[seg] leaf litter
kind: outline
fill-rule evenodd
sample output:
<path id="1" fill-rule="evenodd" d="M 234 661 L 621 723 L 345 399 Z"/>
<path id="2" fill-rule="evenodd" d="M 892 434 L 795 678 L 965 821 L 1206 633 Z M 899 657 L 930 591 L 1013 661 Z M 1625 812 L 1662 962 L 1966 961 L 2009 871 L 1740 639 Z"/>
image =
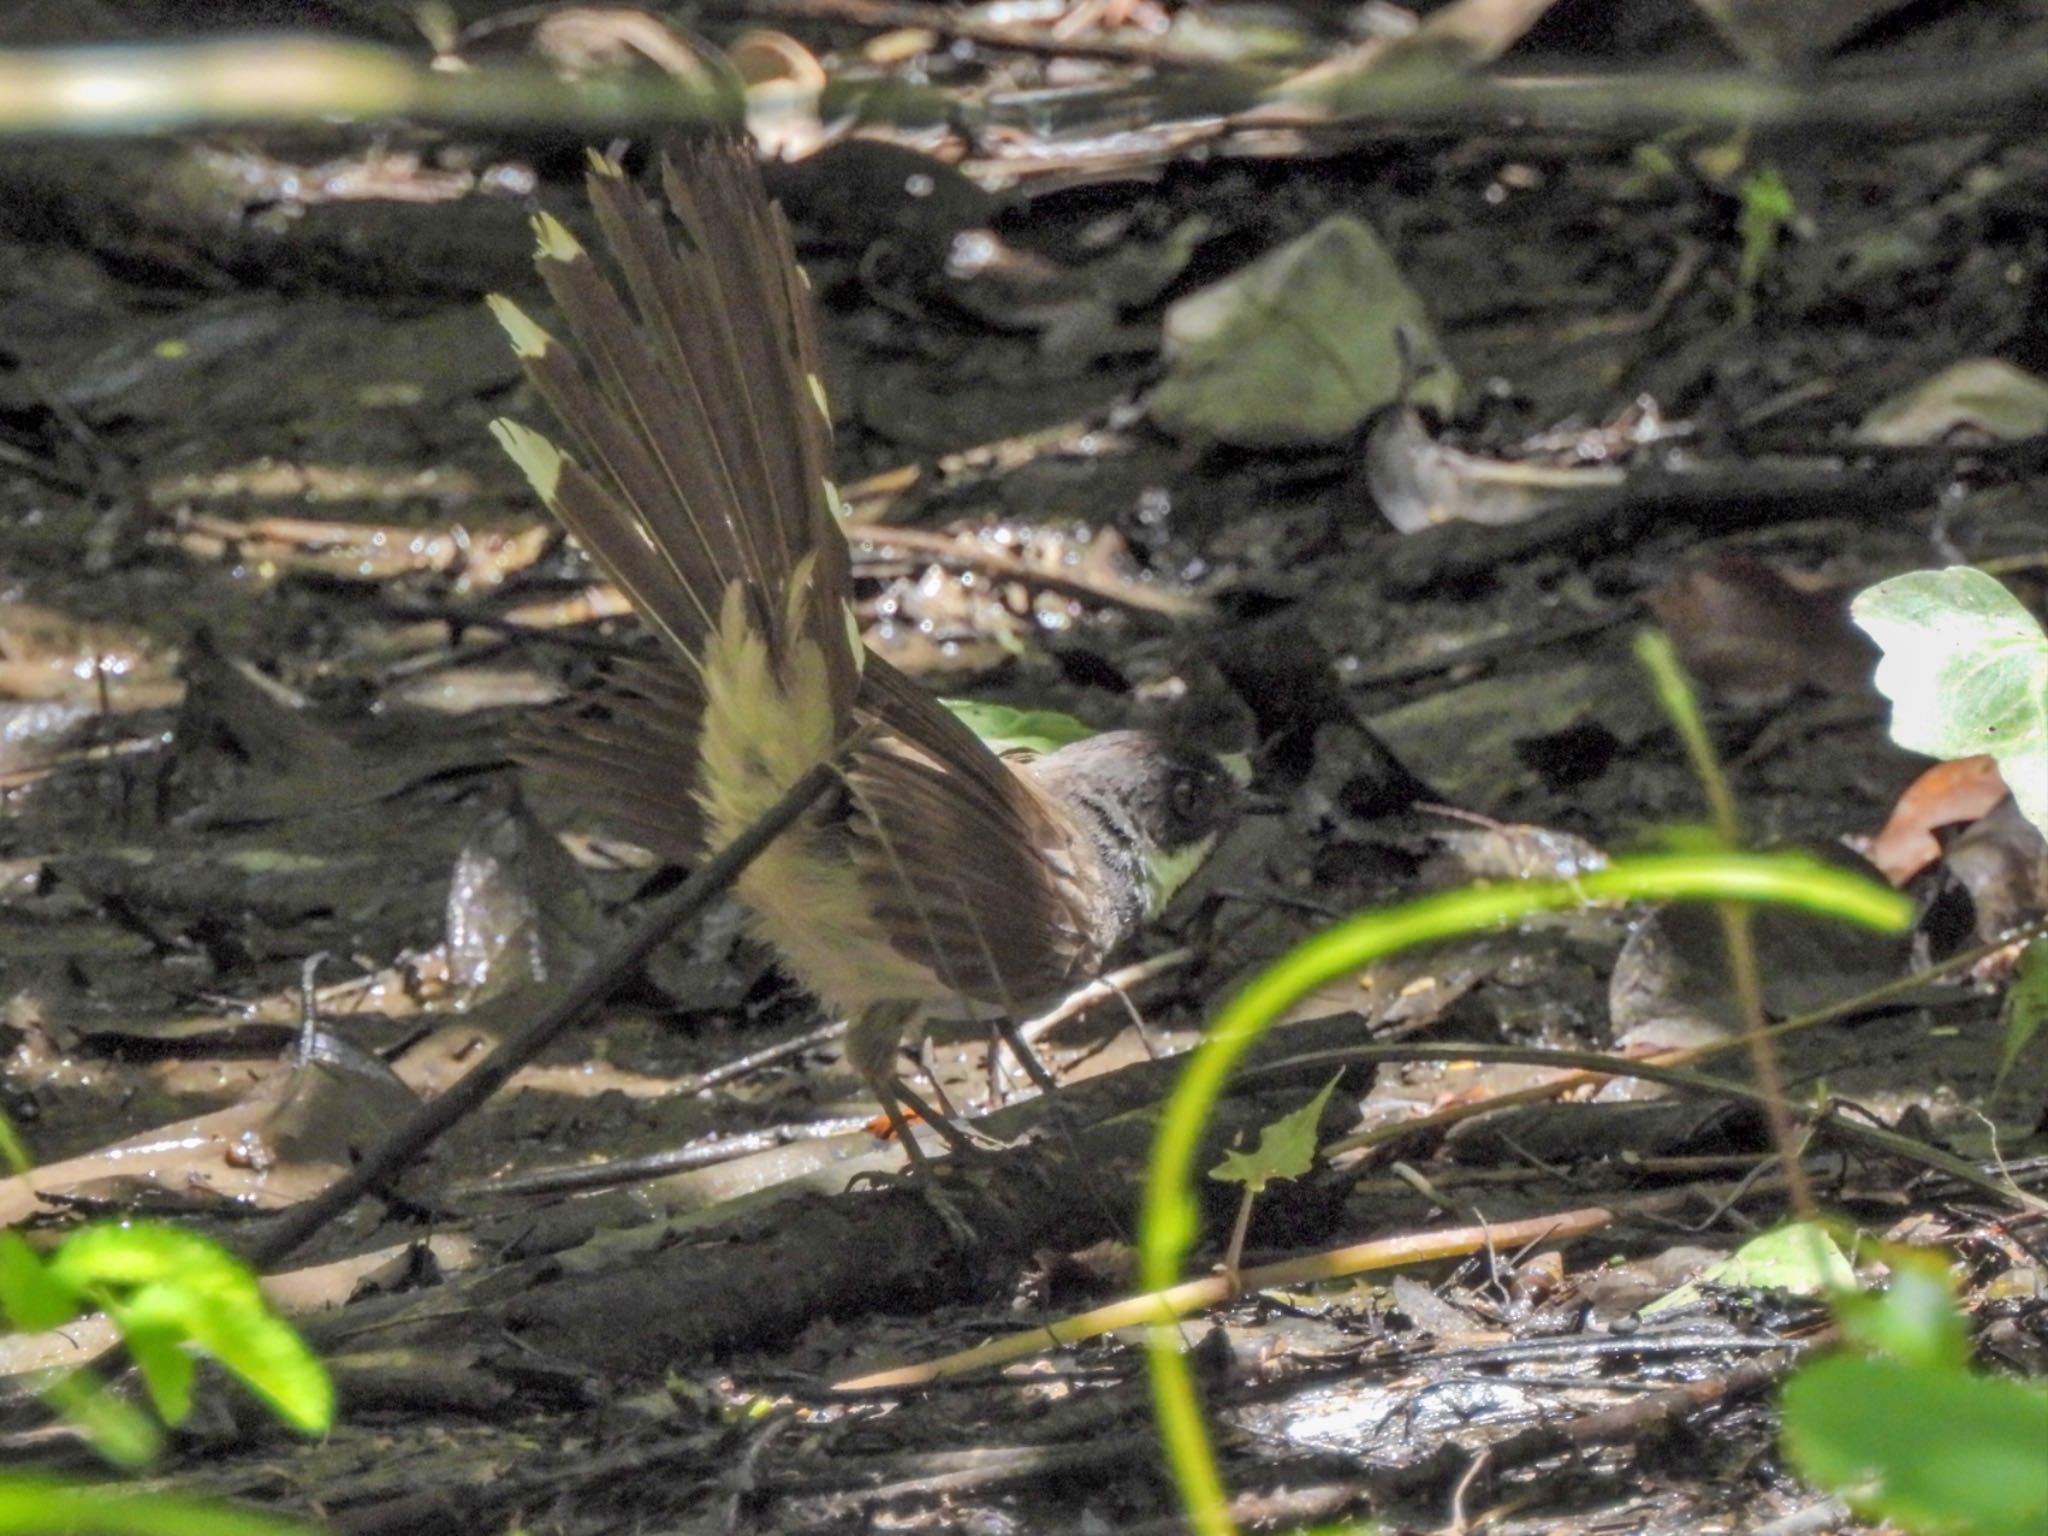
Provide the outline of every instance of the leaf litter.
<path id="1" fill-rule="evenodd" d="M 373 1530 L 416 1525 L 422 1495 L 455 1496 L 466 1519 L 601 1530 L 625 1521 L 858 1530 L 883 1517 L 1127 1526 L 1165 1517 L 1136 1355 L 1109 1337 L 926 1393 L 840 1401 L 827 1384 L 1051 1321 L 1034 1272 L 1125 1236 L 1145 1105 L 1232 982 L 1331 915 L 1412 892 L 1447 852 L 1490 874 L 1564 868 L 1700 816 L 1696 786 L 1609 622 L 1616 606 L 1655 601 L 1692 652 L 1750 825 L 1820 846 L 1880 824 L 1920 764 L 1888 743 L 1813 571 L 1854 587 L 1921 564 L 1941 539 L 1973 559 L 2039 553 L 2025 463 L 1979 456 L 1999 420 L 1944 422 L 1910 482 L 1855 437 L 1879 405 L 2023 323 L 2005 265 L 2032 259 L 1993 201 L 1939 200 L 1954 172 L 1898 147 L 1772 146 L 1802 214 L 1745 284 L 1728 181 L 1592 139 L 1389 136 L 1378 163 L 1307 159 L 1301 130 L 1269 128 L 1266 163 L 1220 159 L 1137 184 L 1204 129 L 1061 141 L 1020 169 L 1030 136 L 992 135 L 967 167 L 1026 175 L 1030 196 L 966 216 L 1079 273 L 1101 257 L 1102 187 L 1131 207 L 1114 240 L 1202 231 L 1108 308 L 1121 329 L 1344 217 L 1371 227 L 1469 391 L 1461 413 L 1429 433 L 1458 489 L 1480 464 L 1564 458 L 1588 478 L 1518 504 L 1515 523 L 1386 525 L 1350 425 L 1287 449 L 1183 448 L 1148 429 L 1134 407 L 1163 364 L 1147 350 L 1064 345 L 932 300 L 881 256 L 930 263 L 931 227 L 891 220 L 850 243 L 832 209 L 798 204 L 826 314 L 846 480 L 889 477 L 872 591 L 931 647 L 973 650 L 945 687 L 1106 724 L 1182 718 L 1261 750 L 1259 788 L 1273 800 L 1155 938 L 1194 958 L 1046 1035 L 1077 1127 L 1011 1103 L 990 1129 L 1040 1135 L 980 1188 L 973 1251 L 901 1192 L 842 1194 L 850 1174 L 894 1162 L 812 1014 L 721 914 L 303 1260 L 315 1334 L 364 1408 L 324 1445 L 284 1450 L 227 1425 L 179 1477 Z M 89 321 L 9 397 L 8 444 L 62 473 L 10 484 L 0 563 L 8 603 L 61 618 L 11 689 L 28 776 L 2 780 L 0 932 L 7 1104 L 45 1165 L 8 1194 L 43 1223 L 171 1201 L 233 1242 L 251 1205 L 289 1199 L 536 1007 L 663 875 L 514 791 L 487 678 L 458 713 L 422 691 L 488 664 L 516 700 L 560 691 L 631 645 L 609 604 L 518 498 L 480 433 L 511 375 L 466 293 L 346 286 L 306 304 L 253 281 L 222 299 L 130 264 L 96 279 Z M 1704 1295 L 1677 1323 L 1639 1315 L 1777 1213 L 1756 1117 L 1694 1094 L 1624 1103 L 1562 1069 L 1451 1056 L 1348 1074 L 1328 1113 L 1387 1141 L 1342 1152 L 1260 1198 L 1247 1262 L 1437 1225 L 1509 1224 L 1605 1200 L 1619 1219 L 1592 1241 L 1470 1256 L 1228 1306 L 1200 1348 L 1218 1411 L 1243 1431 L 1229 1474 L 1283 1520 L 1373 1510 L 1437 1526 L 1472 1455 L 1491 1442 L 1503 1496 L 1547 1501 L 1548 1528 L 1718 1517 L 1741 1476 L 1746 1519 L 1796 1512 L 1796 1495 L 1748 1476 L 1770 1439 L 1738 1416 L 1683 1468 L 1612 1412 L 1667 1387 L 1770 1382 L 1811 1317 L 1765 1286 Z M 1726 1038 L 1715 955 L 1680 914 L 1594 914 L 1421 957 L 1339 991 L 1290 1031 L 1296 1048 L 1469 1042 L 1589 1049 L 1674 1017 Z M 1997 998 L 1934 984 L 1787 1036 L 1790 1073 L 1895 1125 L 2027 1176 L 2038 1052 L 1995 1087 Z M 1936 834 L 1969 908 L 1932 896 L 1921 948 L 1947 956 L 2041 912 L 2040 863 L 1975 807 Z M 1817 1138 L 1831 1203 L 1884 1223 L 1907 1201 L 1950 1214 L 1949 1240 L 1990 1245 L 1977 1290 L 2040 1276 L 1950 1184 Z M 1774 1012 L 1795 1017 L 1901 979 L 1906 960 L 1796 925 L 1765 945 Z M 88 494 L 60 405 L 160 489 L 129 539 Z M 1870 221 L 1924 234 L 1886 255 L 1913 305 L 1872 357 L 1868 276 Z M 1010 1096 L 975 1032 L 935 1044 L 937 1075 L 970 1111 Z M 1237 1104 L 1216 1155 L 1302 1105 L 1326 1068 Z M 1466 818 L 1387 810 L 1369 742 Z M 359 1073 L 292 1061 L 317 954 L 310 1013 L 358 1052 Z M 512 1176 L 614 1163 L 638 1171 L 585 1193 L 525 1191 Z M 1245 651 L 1281 647 L 1276 611 L 1294 620 L 1290 681 L 1244 690 Z M 1941 58 L 1971 23 L 1951 15 L 1880 44 Z M 1 318 L 42 299 L 33 269 L 11 264 Z M 1978 177 L 2024 186 L 2026 166 L 1980 143 Z M 1589 1426 L 1576 1465 L 1536 1434 L 1559 1421 Z M 1011 564 L 1039 537 L 1057 586 Z M 1632 431 L 1682 403 L 1686 434 Z M 1111 47 L 1070 80 L 1131 68 Z M 1235 1202 L 1209 1190 L 1219 1243 Z"/>

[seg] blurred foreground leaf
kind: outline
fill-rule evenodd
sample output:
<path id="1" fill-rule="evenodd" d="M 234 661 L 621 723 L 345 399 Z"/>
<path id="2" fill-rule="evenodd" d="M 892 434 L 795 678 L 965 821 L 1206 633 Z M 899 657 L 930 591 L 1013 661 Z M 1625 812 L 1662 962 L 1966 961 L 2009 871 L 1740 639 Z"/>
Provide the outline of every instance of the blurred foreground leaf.
<path id="1" fill-rule="evenodd" d="M 1906 749 L 1949 760 L 1983 753 L 1994 757 L 2021 810 L 2034 825 L 2048 832 L 2048 634 L 1997 579 L 1968 566 L 1906 573 L 1865 590 L 1852 602 L 1852 616 L 1885 653 L 1876 673 L 1877 686 L 1893 703 L 1891 737 Z"/>
<path id="2" fill-rule="evenodd" d="M 2035 1536 L 2048 1527 L 2048 1388 L 1972 1373 L 1967 1367 L 1967 1324 L 1954 1302 L 1944 1261 L 1933 1253 L 1894 1253 L 1890 1283 L 1882 1292 L 1844 1295 L 1835 1305 L 1846 1341 L 1872 1354 L 1838 1353 L 1799 1368 L 1783 1392 L 1785 1448 L 1807 1478 L 1843 1497 L 1861 1515 L 1888 1521 L 1909 1532 L 1964 1536 Z"/>

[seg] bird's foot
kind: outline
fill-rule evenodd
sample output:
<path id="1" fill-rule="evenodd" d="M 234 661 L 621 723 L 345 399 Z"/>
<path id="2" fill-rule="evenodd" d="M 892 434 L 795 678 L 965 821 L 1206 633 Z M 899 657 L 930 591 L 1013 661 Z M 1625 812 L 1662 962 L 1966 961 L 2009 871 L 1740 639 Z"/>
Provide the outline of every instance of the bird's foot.
<path id="1" fill-rule="evenodd" d="M 992 1156 L 1012 1150 L 1021 1143 L 995 1137 L 936 1109 L 899 1080 L 892 1090 L 945 1144 L 949 1156 L 958 1164 L 967 1165 L 985 1162 Z M 898 1127 L 914 1166 L 926 1160 L 906 1126 Z"/>
<path id="2" fill-rule="evenodd" d="M 922 1160 L 903 1170 L 865 1170 L 848 1181 L 848 1193 L 860 1188 L 876 1190 L 899 1189 L 916 1195 L 940 1220 L 956 1248 L 980 1247 L 985 1241 L 979 1229 L 966 1213 L 968 1201 L 987 1201 L 980 1188 L 963 1180 L 957 1167 L 936 1165 Z"/>

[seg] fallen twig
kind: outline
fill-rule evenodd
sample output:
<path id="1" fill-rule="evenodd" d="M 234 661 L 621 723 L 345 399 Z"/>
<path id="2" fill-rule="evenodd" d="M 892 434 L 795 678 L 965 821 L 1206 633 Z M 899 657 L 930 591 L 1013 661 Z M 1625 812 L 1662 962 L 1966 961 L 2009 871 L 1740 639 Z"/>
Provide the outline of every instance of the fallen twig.
<path id="1" fill-rule="evenodd" d="M 373 1188 L 409 1164 L 445 1132 L 482 1103 L 545 1046 L 632 975 L 669 933 L 714 901 L 771 842 L 839 780 L 835 762 L 814 766 L 765 816 L 699 867 L 681 886 L 655 906 L 638 928 L 587 968 L 557 1001 L 506 1038 L 487 1058 L 365 1154 L 360 1163 L 318 1195 L 288 1213 L 251 1248 L 250 1258 L 259 1268 L 273 1265 Z"/>

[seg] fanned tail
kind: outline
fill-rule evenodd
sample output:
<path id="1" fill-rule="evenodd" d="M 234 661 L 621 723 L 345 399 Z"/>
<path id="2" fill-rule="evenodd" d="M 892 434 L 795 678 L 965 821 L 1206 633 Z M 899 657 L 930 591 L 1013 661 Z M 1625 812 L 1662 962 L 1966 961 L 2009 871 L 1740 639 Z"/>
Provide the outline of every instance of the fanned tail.
<path id="1" fill-rule="evenodd" d="M 762 932 L 814 989 L 848 1012 L 887 1002 L 871 1072 L 884 1071 L 905 1000 L 927 1008 L 962 999 L 1011 1009 L 1072 984 L 1119 934 L 1094 895 L 1100 872 L 1085 829 L 993 754 L 949 711 L 860 645 L 850 617 L 850 564 L 829 481 L 830 444 L 807 294 L 787 228 L 739 147 L 688 148 L 662 174 L 671 220 L 604 161 L 589 176 L 591 202 L 617 275 L 611 277 L 558 221 L 537 219 L 538 265 L 568 334 L 559 341 L 504 298 L 491 300 L 536 389 L 566 431 L 565 449 L 514 421 L 493 429 L 542 497 L 667 643 L 663 661 L 620 673 L 609 690 L 554 713 L 530 736 L 524 754 L 585 804 L 656 853 L 685 863 L 757 818 L 797 776 L 833 752 L 857 723 L 879 728 L 844 764 L 848 798 L 833 814 L 788 835 L 751 867 L 739 886 Z"/>
<path id="2" fill-rule="evenodd" d="M 616 274 L 609 274 L 557 219 L 538 216 L 536 264 L 567 332 L 561 341 L 501 295 L 489 299 L 536 390 L 567 433 L 564 446 L 510 419 L 493 423 L 493 432 L 545 502 L 665 641 L 674 662 L 588 707 L 553 714 L 525 734 L 524 753 L 574 795 L 668 857 L 700 849 L 695 782 L 709 694 L 764 710 L 783 694 L 816 714 L 769 780 L 803 771 L 796 758 L 846 731 L 863 659 L 847 613 L 852 578 L 828 480 L 831 445 L 809 305 L 787 226 L 744 147 L 724 142 L 687 146 L 662 167 L 669 218 L 609 161 L 594 159 L 587 190 Z M 767 674 L 731 676 L 758 648 Z M 728 732 L 755 728 L 726 719 Z"/>

